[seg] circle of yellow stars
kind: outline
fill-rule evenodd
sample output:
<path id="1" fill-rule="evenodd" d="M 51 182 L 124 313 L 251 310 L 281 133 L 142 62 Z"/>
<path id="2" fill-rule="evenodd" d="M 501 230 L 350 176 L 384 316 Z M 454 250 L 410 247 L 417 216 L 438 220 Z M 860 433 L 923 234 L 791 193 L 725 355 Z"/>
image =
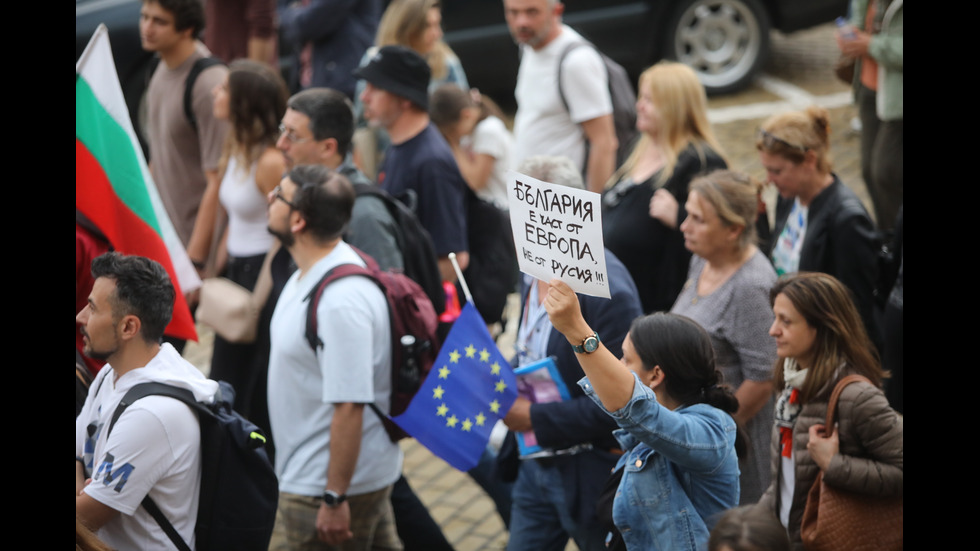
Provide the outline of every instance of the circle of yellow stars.
<path id="1" fill-rule="evenodd" d="M 474 426 L 482 427 L 486 425 L 487 417 L 481 410 L 472 419 L 468 417 L 461 420 L 458 416 L 452 413 L 444 401 L 436 409 L 436 415 L 445 418 L 447 428 L 459 428 L 465 432 L 470 432 Z M 499 376 L 502 368 L 498 360 L 490 364 L 491 354 L 485 347 L 479 351 L 471 344 L 463 349 L 466 358 L 476 360 L 479 353 L 479 362 L 489 365 L 490 373 L 495 376 Z M 438 371 L 438 379 L 448 379 L 452 371 L 448 365 L 443 365 Z M 449 355 L 449 364 L 458 364 L 463 355 L 455 348 Z M 438 384 L 433 390 L 433 399 L 442 400 L 446 390 Z M 503 393 L 508 386 L 503 379 L 499 379 L 494 385 L 494 392 Z M 494 399 L 488 405 L 489 410 L 499 416 L 501 405 L 498 400 Z"/>

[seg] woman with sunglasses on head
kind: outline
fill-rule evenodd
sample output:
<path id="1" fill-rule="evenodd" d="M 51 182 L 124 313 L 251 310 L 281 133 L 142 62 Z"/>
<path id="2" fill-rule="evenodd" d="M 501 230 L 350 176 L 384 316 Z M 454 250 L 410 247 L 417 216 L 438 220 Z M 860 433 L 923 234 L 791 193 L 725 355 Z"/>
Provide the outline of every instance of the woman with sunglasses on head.
<path id="1" fill-rule="evenodd" d="M 748 434 L 750 445 L 744 461 L 740 462 L 741 505 L 755 503 L 769 485 L 769 441 L 773 416 L 772 367 L 776 357 L 775 345 L 766 333 L 773 319 L 768 293 L 777 276 L 765 254 L 757 248 L 755 226 L 761 184 L 741 173 L 721 169 L 692 181 L 685 208 L 687 216 L 680 226 L 687 249 L 693 253 L 687 280 L 670 312 L 691 317 L 704 328 L 710 336 L 724 381 L 734 388 L 740 407 L 733 417 Z"/>
<path id="2" fill-rule="evenodd" d="M 759 506 L 775 514 L 787 529 L 794 549 L 802 550 L 801 525 L 808 494 L 819 471 L 823 472 L 823 482 L 829 486 L 857 493 L 884 497 L 901 496 L 903 492 L 903 420 L 889 405 L 880 387 L 885 376 L 875 355 L 849 292 L 838 280 L 828 274 L 807 272 L 784 276 L 777 281 L 770 294 L 775 318 L 769 333 L 775 339 L 778 357 L 774 370 L 777 397 L 771 456 L 772 483 L 759 502 Z M 824 426 L 829 398 L 839 380 L 850 374 L 862 375 L 871 382 L 856 382 L 845 386 L 837 404 L 837 427 L 832 433 Z"/>
<path id="3" fill-rule="evenodd" d="M 662 312 L 636 318 L 622 344 L 622 360 L 617 359 L 583 317 L 575 292 L 565 283 L 554 278 L 543 303 L 553 327 L 567 339 L 587 377 L 579 381 L 582 390 L 616 421 L 620 428 L 614 434 L 625 452 L 619 459 L 615 471 L 622 474 L 612 506 L 612 518 L 628 550 L 649 551 L 680 551 L 706 548 L 710 524 L 726 510 L 737 505 L 739 494 L 739 471 L 736 450 L 738 429 L 732 416 L 739 404 L 716 368 L 711 339 L 702 327 L 686 316 Z"/>
<path id="4" fill-rule="evenodd" d="M 715 138 L 707 118 L 706 92 L 692 69 L 677 62 L 660 62 L 645 70 L 639 78 L 636 126 L 641 135 L 631 154 L 610 180 L 604 193 L 602 218 L 604 243 L 626 266 L 638 288 L 644 312 L 669 311 L 684 283 L 691 254 L 685 247 L 679 225 L 686 216 L 685 205 L 690 181 L 702 172 L 728 167 L 720 146 Z"/>
<path id="5" fill-rule="evenodd" d="M 280 75 L 264 63 L 242 59 L 231 63 L 227 80 L 213 90 L 214 113 L 216 118 L 227 120 L 230 126 L 219 167 L 222 177 L 219 189 L 219 200 L 228 217 L 228 223 L 220 247 L 219 257 L 228 256 L 222 275 L 250 290 L 254 288 L 267 253 L 274 244 L 274 239 L 268 232 L 268 193 L 277 186 L 285 169 L 283 154 L 275 146 L 279 133 L 279 123 L 285 112 L 288 90 Z M 266 395 L 266 376 L 269 341 L 268 333 L 273 304 L 268 300 L 259 319 L 256 341 L 246 344 L 229 342 L 215 334 L 210 378 L 230 382 L 236 391 L 235 409 L 258 425 L 270 436 Z M 272 450 L 271 438 L 266 450 Z"/>
<path id="6" fill-rule="evenodd" d="M 768 179 L 778 190 L 780 197 L 777 204 L 775 224 L 769 254 L 778 275 L 800 271 L 824 272 L 837 278 L 853 293 L 855 302 L 871 341 L 880 346 L 881 339 L 875 316 L 875 283 L 878 277 L 876 228 L 863 203 L 833 172 L 830 156 L 829 117 L 827 109 L 811 105 L 807 110 L 783 113 L 772 116 L 763 124 L 757 135 L 756 146 Z"/>

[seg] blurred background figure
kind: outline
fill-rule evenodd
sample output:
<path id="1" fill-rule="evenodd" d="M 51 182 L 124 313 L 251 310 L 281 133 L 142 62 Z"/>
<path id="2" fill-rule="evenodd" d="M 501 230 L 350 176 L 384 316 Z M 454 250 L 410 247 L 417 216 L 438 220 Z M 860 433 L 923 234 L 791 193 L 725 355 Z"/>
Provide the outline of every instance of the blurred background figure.
<path id="1" fill-rule="evenodd" d="M 879 271 L 877 260 L 878 242 L 877 230 L 861 199 L 834 174 L 830 154 L 830 128 L 828 111 L 822 107 L 812 106 L 805 110 L 777 114 L 765 121 L 757 135 L 756 145 L 761 163 L 767 174 L 768 180 L 776 186 L 780 197 L 776 207 L 776 217 L 769 254 L 778 275 L 801 271 L 824 272 L 837 278 L 851 291 L 869 337 L 880 351 L 881 337 L 875 311 L 875 292 Z"/>
<path id="2" fill-rule="evenodd" d="M 894 270 L 894 275 L 882 316 L 883 349 L 881 354 L 883 367 L 891 375 L 885 384 L 885 392 L 891 406 L 900 413 L 904 413 L 903 396 L 904 356 L 904 332 L 903 328 L 904 316 L 904 241 L 903 230 L 904 222 L 903 207 L 899 208 L 892 245 L 895 256 L 891 263 L 890 269 Z"/>
<path id="3" fill-rule="evenodd" d="M 276 18 L 276 0 L 206 0 L 205 5 L 205 15 L 208 23 L 204 30 L 204 42 L 214 55 L 227 63 L 243 58 L 266 63 L 274 67 L 278 67 L 278 38 Z"/>
<path id="4" fill-rule="evenodd" d="M 513 137 L 503 121 L 504 116 L 501 110 L 493 100 L 474 89 L 467 91 L 452 83 L 448 83 L 439 86 L 431 95 L 429 109 L 431 118 L 452 148 L 460 170 L 469 187 L 481 198 L 502 209 L 508 210 L 507 173 L 511 168 L 511 153 L 513 146 Z"/>
<path id="5" fill-rule="evenodd" d="M 790 543 L 786 531 L 776 518 L 768 511 L 757 507 L 741 506 L 727 511 L 719 520 L 711 532 L 708 545 L 708 551 L 790 551 Z"/>
<path id="6" fill-rule="evenodd" d="M 268 195 L 278 184 L 285 169 L 285 159 L 276 146 L 279 123 L 285 111 L 288 92 L 280 75 L 265 63 L 242 59 L 231 63 L 227 79 L 214 89 L 214 112 L 217 119 L 227 120 L 230 125 L 219 167 L 221 178 L 219 200 L 228 217 L 228 223 L 218 253 L 219 259 L 225 258 L 221 272 L 224 276 L 250 290 L 254 289 L 267 253 L 277 244 L 268 230 Z M 235 409 L 263 429 L 266 435 L 271 435 L 266 397 L 269 345 L 269 324 L 275 304 L 267 300 L 259 319 L 256 341 L 248 344 L 232 343 L 215 334 L 210 375 L 211 379 L 228 381 L 236 390 Z M 272 458 L 274 449 L 270 438 L 266 448 Z"/>
<path id="7" fill-rule="evenodd" d="M 704 172 L 728 167 L 707 118 L 707 101 L 705 91 L 692 69 L 679 63 L 661 62 L 644 71 L 639 80 L 636 124 L 641 136 L 632 153 L 610 180 L 603 195 L 603 235 L 606 247 L 622 260 L 637 284 L 644 312 L 665 311 L 671 308 L 685 281 L 691 254 L 685 247 L 679 225 L 686 217 L 685 204 L 691 179 Z"/>
<path id="8" fill-rule="evenodd" d="M 851 25 L 837 32 L 837 44 L 843 54 L 857 60 L 854 76 L 853 86 L 861 122 L 861 154 L 862 174 L 873 202 L 877 224 L 883 231 L 894 231 L 898 211 L 904 199 L 903 76 L 903 0 L 850 0 Z"/>
<path id="9" fill-rule="evenodd" d="M 341 91 L 353 100 L 356 82 L 352 72 L 371 43 L 377 29 L 382 7 L 382 0 L 353 0 L 340 3 L 329 0 L 299 0 L 291 2 L 280 0 L 279 19 L 279 32 L 284 43 L 288 43 L 295 54 L 295 69 L 289 83 L 290 90 L 294 92 L 311 87 L 328 87 Z"/>
<path id="10" fill-rule="evenodd" d="M 687 249 L 693 253 L 687 280 L 670 312 L 690 317 L 709 333 L 723 381 L 734 389 L 740 406 L 733 416 L 746 432 L 750 443 L 747 455 L 740 463 L 740 504 L 756 503 L 770 483 L 769 461 L 773 398 L 772 367 L 776 358 L 775 343 L 766 334 L 774 319 L 768 293 L 776 279 L 776 273 L 766 256 L 756 245 L 757 196 L 762 185 L 743 174 L 724 170 L 713 172 L 692 182 L 686 205 L 687 216 L 681 225 Z"/>
<path id="11" fill-rule="evenodd" d="M 431 71 L 431 78 L 428 90 L 430 94 L 441 84 L 455 83 L 465 90 L 469 88 L 465 73 L 458 57 L 443 40 L 441 5 L 438 0 L 393 0 L 384 11 L 378 28 L 374 47 L 368 49 L 361 60 L 360 67 L 365 66 L 379 49 L 385 46 L 398 45 L 410 48 L 427 60 Z M 370 179 L 376 179 L 378 167 L 390 140 L 383 128 L 368 126 L 360 97 L 365 85 L 365 81 L 359 81 L 354 99 L 358 130 L 355 135 L 355 162 Z"/>
<path id="12" fill-rule="evenodd" d="M 880 387 L 884 376 L 848 289 L 837 279 L 827 274 L 811 272 L 782 276 L 771 291 L 775 320 L 769 332 L 776 342 L 778 360 L 773 371 L 777 393 L 771 455 L 772 483 L 759 502 L 759 506 L 777 516 L 789 533 L 793 549 L 802 551 L 801 524 L 807 497 L 819 471 L 823 472 L 823 482 L 843 490 L 882 497 L 903 496 L 903 420 L 889 405 Z M 857 382 L 845 386 L 838 403 L 836 428 L 824 426 L 829 397 L 838 381 L 850 374 L 864 375 L 871 383 Z"/>

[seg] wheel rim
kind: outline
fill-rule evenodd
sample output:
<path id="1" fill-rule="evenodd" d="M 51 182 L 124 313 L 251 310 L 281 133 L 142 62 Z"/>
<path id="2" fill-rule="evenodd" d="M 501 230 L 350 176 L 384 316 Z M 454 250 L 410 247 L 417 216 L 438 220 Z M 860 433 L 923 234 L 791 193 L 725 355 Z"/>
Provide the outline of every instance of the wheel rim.
<path id="1" fill-rule="evenodd" d="M 693 68 L 707 88 L 722 88 L 734 84 L 751 72 L 759 56 L 762 40 L 758 19 L 748 6 L 737 0 L 700 0 L 693 3 L 681 16 L 678 22 L 674 46 L 677 60 Z"/>

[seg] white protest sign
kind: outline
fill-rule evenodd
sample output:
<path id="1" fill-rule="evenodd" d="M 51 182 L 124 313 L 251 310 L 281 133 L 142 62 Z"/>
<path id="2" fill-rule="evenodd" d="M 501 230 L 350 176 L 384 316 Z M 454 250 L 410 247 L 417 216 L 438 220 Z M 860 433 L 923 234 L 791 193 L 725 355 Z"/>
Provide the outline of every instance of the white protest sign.
<path id="1" fill-rule="evenodd" d="M 508 177 L 509 210 L 520 270 L 543 281 L 558 277 L 578 293 L 608 298 L 610 294 L 605 262 L 602 232 L 600 194 L 545 182 L 510 170 Z"/>

